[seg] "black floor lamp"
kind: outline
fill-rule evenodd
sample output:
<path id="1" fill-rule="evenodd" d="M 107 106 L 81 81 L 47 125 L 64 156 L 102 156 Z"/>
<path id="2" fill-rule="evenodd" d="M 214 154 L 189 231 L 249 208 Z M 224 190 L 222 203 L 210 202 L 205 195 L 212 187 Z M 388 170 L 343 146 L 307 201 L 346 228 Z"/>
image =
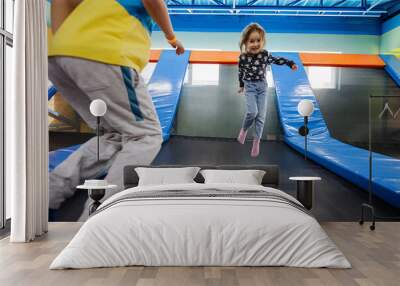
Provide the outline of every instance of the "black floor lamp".
<path id="1" fill-rule="evenodd" d="M 113 185 L 108 185 L 107 180 L 93 180 L 85 180 L 85 184 L 77 187 L 79 188 L 88 190 L 89 197 L 94 201 L 89 207 L 89 215 L 95 212 L 100 205 L 101 204 L 100 200 L 104 197 L 106 189 L 116 187 Z M 107 110 L 107 105 L 102 99 L 96 99 L 91 102 L 90 107 L 90 111 L 92 115 L 96 117 L 97 121 L 96 131 L 97 139 L 97 161 L 99 162 L 100 158 L 99 157 L 100 149 L 99 151 L 100 124 L 100 120 L 102 116 L 104 116 Z"/>
<path id="2" fill-rule="evenodd" d="M 400 217 L 387 217 L 377 216 L 375 212 L 375 208 L 372 201 L 373 185 L 373 158 L 372 145 L 373 141 L 372 130 L 372 99 L 383 99 L 387 100 L 391 98 L 400 98 L 397 96 L 369 96 L 369 110 L 368 115 L 369 117 L 368 122 L 369 152 L 369 167 L 368 190 L 368 203 L 363 203 L 361 206 L 361 218 L 359 222 L 361 226 L 364 222 L 365 209 L 370 210 L 372 223 L 370 226 L 370 230 L 375 230 L 375 225 L 376 219 L 398 220 Z M 392 117 L 396 117 L 395 116 L 390 108 L 388 103 L 386 102 L 383 109 L 377 118 L 384 121 L 383 116 L 387 111 Z"/>
<path id="3" fill-rule="evenodd" d="M 308 99 L 302 99 L 298 104 L 297 109 L 300 115 L 303 116 L 304 120 L 304 125 L 300 127 L 298 131 L 300 135 L 305 137 L 305 153 L 304 151 L 305 160 L 307 160 L 307 136 L 309 132 L 308 126 L 308 118 L 310 117 L 314 110 L 314 105 L 312 101 Z"/>
<path id="4" fill-rule="evenodd" d="M 97 139 L 97 159 L 99 162 L 99 147 L 100 127 L 100 118 L 105 115 L 105 114 L 107 110 L 107 106 L 105 102 L 103 100 L 99 99 L 96 99 L 92 101 L 90 105 L 90 111 L 92 115 L 96 117 L 97 121 L 96 131 Z"/>

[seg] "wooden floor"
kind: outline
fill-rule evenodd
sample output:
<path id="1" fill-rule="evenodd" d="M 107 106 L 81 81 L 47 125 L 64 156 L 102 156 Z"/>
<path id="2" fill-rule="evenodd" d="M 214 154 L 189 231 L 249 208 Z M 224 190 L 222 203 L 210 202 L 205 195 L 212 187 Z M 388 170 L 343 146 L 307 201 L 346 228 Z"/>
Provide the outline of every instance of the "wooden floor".
<path id="1" fill-rule="evenodd" d="M 233 286 L 237 285 L 250 286 L 273 285 L 360 285 L 364 286 L 377 285 L 387 286 L 394 285 L 400 285 L 400 222 L 378 222 L 376 231 L 370 231 L 367 225 L 361 226 L 353 222 L 323 222 L 322 226 L 352 264 L 353 268 L 348 270 L 334 269 L 314 269 L 279 267 L 135 267 L 109 268 L 82 270 L 48 270 L 50 263 L 79 229 L 81 223 L 51 223 L 47 235 L 29 244 L 10 244 L 8 237 L 0 241 L 0 285 L 5 286 L 30 285 L 66 285 L 70 286 L 107 285 L 127 285 L 146 286 L 163 285 L 170 286 L 191 285 L 195 286 L 218 285 Z"/>

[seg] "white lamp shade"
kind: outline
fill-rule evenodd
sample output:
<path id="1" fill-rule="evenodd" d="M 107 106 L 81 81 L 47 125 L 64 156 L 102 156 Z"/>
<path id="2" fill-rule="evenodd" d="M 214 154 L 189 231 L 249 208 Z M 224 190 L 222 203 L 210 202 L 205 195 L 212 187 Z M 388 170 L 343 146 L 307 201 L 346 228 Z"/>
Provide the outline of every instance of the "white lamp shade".
<path id="1" fill-rule="evenodd" d="M 105 116 L 104 115 L 107 110 L 107 106 L 105 102 L 103 100 L 99 99 L 96 99 L 92 101 L 90 105 L 90 110 L 91 114 L 97 117 Z"/>
<path id="2" fill-rule="evenodd" d="M 304 117 L 309 116 L 313 113 L 314 109 L 314 105 L 312 101 L 308 99 L 304 99 L 300 101 L 297 107 L 297 109 L 300 115 Z"/>

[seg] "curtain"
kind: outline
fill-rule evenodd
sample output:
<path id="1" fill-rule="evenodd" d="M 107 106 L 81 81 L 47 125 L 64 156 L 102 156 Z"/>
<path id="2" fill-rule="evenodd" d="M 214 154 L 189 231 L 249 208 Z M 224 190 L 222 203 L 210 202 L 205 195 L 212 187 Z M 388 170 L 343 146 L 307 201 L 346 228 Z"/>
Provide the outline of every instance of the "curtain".
<path id="1" fill-rule="evenodd" d="M 19 0 L 15 2 L 14 29 L 14 46 L 13 50 L 14 64 L 12 79 L 13 92 L 6 96 L 6 143 L 5 147 L 6 173 L 6 186 L 11 192 L 11 242 L 27 242 L 32 240 L 46 232 L 48 228 L 48 129 L 47 106 L 47 32 L 45 10 L 45 0 Z"/>

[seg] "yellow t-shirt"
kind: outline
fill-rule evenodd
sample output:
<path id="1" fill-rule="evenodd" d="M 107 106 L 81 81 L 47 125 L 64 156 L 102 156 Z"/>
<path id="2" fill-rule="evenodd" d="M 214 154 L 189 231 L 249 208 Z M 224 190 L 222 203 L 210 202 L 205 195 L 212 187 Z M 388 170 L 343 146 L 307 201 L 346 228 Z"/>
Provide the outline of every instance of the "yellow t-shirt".
<path id="1" fill-rule="evenodd" d="M 130 67 L 135 69 L 140 72 L 148 62 L 150 53 L 150 36 L 153 23 L 143 6 L 141 0 L 83 0 L 65 20 L 50 40 L 48 56 L 69 56 L 82 58 L 110 64 Z"/>

